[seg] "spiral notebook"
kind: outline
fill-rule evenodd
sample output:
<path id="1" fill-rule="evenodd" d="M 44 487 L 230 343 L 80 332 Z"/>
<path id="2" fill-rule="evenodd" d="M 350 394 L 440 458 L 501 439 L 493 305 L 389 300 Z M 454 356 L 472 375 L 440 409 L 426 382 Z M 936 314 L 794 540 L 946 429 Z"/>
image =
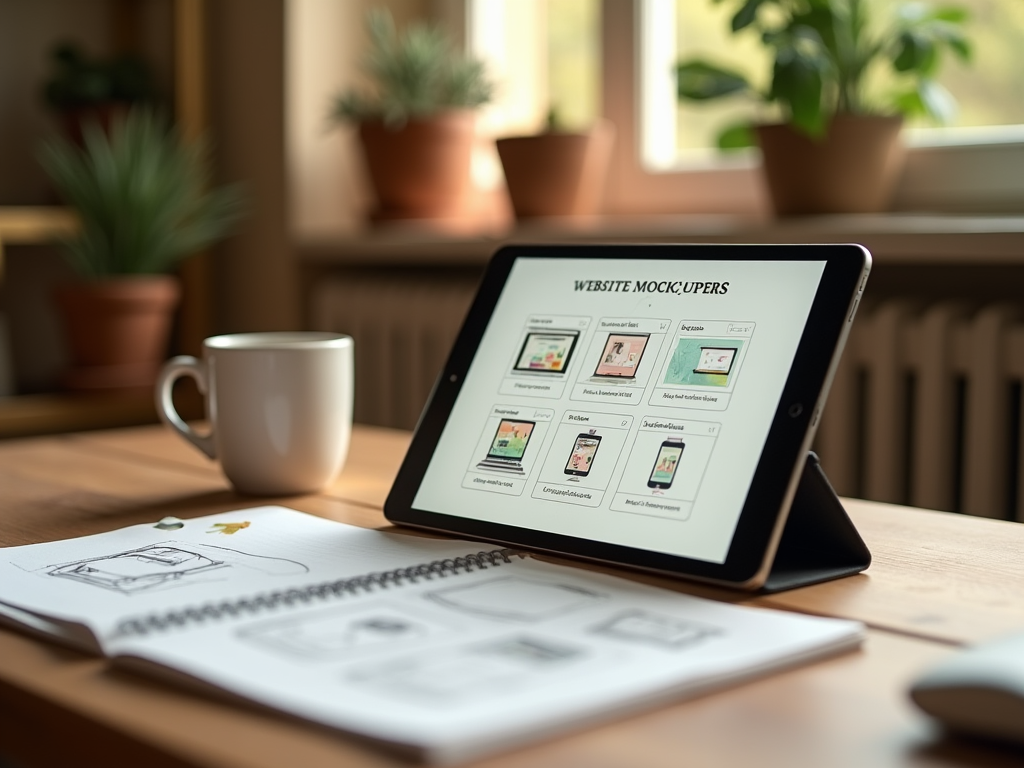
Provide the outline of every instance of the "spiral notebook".
<path id="1" fill-rule="evenodd" d="M 465 541 L 441 540 L 356 528 L 279 507 L 263 507 L 187 520 L 181 527 L 142 525 L 87 537 L 0 550 L 0 618 L 23 629 L 110 657 L 112 663 L 239 697 L 441 763 L 457 762 L 857 646 L 864 628 L 857 623 L 717 603 Z"/>

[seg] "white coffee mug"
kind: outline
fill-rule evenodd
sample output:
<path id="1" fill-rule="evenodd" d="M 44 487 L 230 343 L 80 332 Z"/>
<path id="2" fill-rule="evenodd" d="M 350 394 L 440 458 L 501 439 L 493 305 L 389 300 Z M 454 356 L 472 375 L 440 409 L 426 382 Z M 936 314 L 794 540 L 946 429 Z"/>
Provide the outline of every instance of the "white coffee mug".
<path id="1" fill-rule="evenodd" d="M 212 459 L 218 459 L 226 476 L 239 492 L 256 495 L 287 495 L 314 492 L 323 489 L 344 466 L 351 435 L 353 392 L 353 340 L 348 336 L 317 332 L 237 333 L 207 338 L 203 344 L 203 361 L 190 356 L 175 357 L 165 364 L 156 384 L 156 407 L 163 421 Z M 172 402 L 173 382 L 182 375 L 194 378 L 205 397 L 211 432 L 207 435 L 198 434 L 179 416 Z"/>

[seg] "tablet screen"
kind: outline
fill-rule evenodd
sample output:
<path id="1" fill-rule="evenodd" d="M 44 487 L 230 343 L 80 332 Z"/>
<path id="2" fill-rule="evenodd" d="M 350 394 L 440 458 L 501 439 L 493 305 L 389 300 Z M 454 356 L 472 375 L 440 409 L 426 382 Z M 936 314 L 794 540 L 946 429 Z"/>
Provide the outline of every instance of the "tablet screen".
<path id="1" fill-rule="evenodd" d="M 411 505 L 416 509 L 718 563 L 724 562 L 825 268 L 825 260 L 757 261 L 527 258 L 514 260 Z M 503 466 L 501 457 L 514 458 L 515 467 Z M 560 376 L 539 375 L 557 369 Z"/>
<path id="2" fill-rule="evenodd" d="M 753 588 L 765 583 L 797 484 L 806 465 L 816 422 L 870 269 L 871 255 L 859 245 L 515 245 L 502 248 L 493 258 L 385 504 L 385 515 L 393 522 L 518 546 Z M 514 424 L 531 424 L 528 440 L 508 456 L 494 450 Z M 564 349 L 558 374 L 544 370 Z"/>

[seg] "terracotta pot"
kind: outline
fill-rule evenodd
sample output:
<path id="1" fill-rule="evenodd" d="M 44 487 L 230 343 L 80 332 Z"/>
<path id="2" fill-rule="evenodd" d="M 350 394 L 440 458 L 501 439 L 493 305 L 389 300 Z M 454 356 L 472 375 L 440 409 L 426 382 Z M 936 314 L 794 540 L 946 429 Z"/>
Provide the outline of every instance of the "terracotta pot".
<path id="1" fill-rule="evenodd" d="M 180 287 L 176 278 L 164 275 L 129 276 L 67 284 L 58 288 L 55 294 L 57 306 L 64 322 L 72 365 L 64 379 L 65 388 L 75 390 L 119 390 L 152 388 L 161 365 L 166 356 L 173 312 L 180 298 Z"/>
<path id="2" fill-rule="evenodd" d="M 377 220 L 457 217 L 466 208 L 470 187 L 470 164 L 474 133 L 474 114 L 467 111 L 453 111 L 426 118 L 411 120 L 398 129 L 391 129 L 379 120 L 365 121 L 359 125 L 359 133 L 371 182 L 379 204 L 370 217 Z"/>
<path id="3" fill-rule="evenodd" d="M 879 212 L 887 209 L 903 163 L 904 152 L 900 139 L 901 117 L 838 115 L 831 121 L 825 136 L 817 139 L 806 136 L 787 125 L 763 125 L 756 128 L 762 153 L 765 178 L 776 214 L 780 216 L 806 214 Z"/>
<path id="4" fill-rule="evenodd" d="M 600 123 L 583 133 L 547 133 L 531 136 L 502 138 L 496 142 L 516 218 L 594 215 L 600 210 L 615 131 L 610 123 Z"/>

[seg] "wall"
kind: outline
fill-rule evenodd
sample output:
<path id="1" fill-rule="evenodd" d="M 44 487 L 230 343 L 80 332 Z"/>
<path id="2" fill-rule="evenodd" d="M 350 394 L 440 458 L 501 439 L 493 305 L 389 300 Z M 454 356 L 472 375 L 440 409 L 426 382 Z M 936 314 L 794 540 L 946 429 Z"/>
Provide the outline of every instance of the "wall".
<path id="1" fill-rule="evenodd" d="M 55 203 L 56 199 L 34 157 L 34 147 L 41 136 L 57 128 L 43 101 L 42 90 L 50 71 L 49 53 L 56 43 L 67 40 L 77 42 L 89 55 L 105 55 L 117 47 L 121 37 L 134 37 L 154 69 L 161 89 L 169 96 L 172 51 L 169 31 L 171 0 L 139 0 L 129 3 L 112 0 L 0 0 L 0 205 Z"/>
<path id="2" fill-rule="evenodd" d="M 440 18 L 446 29 L 457 30 L 463 21 L 453 0 L 348 0 L 339 3 L 320 0 L 288 0 L 286 4 L 286 89 L 287 162 L 290 191 L 290 225 L 293 233 L 304 238 L 323 238 L 357 231 L 362 227 L 364 215 L 372 201 L 362 165 L 355 129 L 349 125 L 335 125 L 328 119 L 334 98 L 349 87 L 365 85 L 366 79 L 359 67 L 366 50 L 365 17 L 370 7 L 388 7 L 399 26 L 424 17 Z"/>
<path id="3" fill-rule="evenodd" d="M 216 248 L 215 257 L 215 331 L 224 332 L 291 330 L 299 325 L 297 277 L 288 230 L 288 180 L 285 169 L 285 3 L 281 0 L 219 0 L 209 4 L 209 42 L 210 112 L 221 181 L 243 183 L 249 207 L 248 215 L 231 238 Z"/>

